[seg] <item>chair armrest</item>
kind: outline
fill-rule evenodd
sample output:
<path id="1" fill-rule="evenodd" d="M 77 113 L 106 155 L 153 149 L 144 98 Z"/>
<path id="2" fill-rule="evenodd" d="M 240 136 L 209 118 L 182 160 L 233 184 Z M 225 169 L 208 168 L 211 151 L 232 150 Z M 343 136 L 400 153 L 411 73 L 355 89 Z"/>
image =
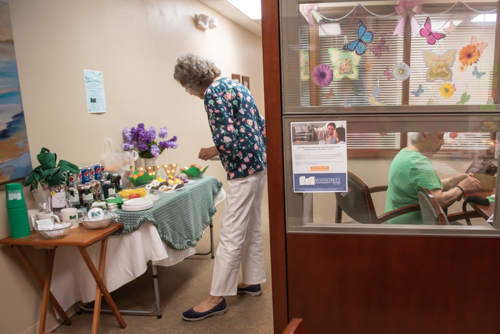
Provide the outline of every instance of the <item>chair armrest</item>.
<path id="1" fill-rule="evenodd" d="M 370 193 L 380 192 L 385 191 L 387 191 L 388 187 L 387 185 L 382 185 L 380 186 L 370 187 L 369 189 Z"/>
<path id="2" fill-rule="evenodd" d="M 406 206 L 387 212 L 383 214 L 378 217 L 378 223 L 381 223 L 391 219 L 400 215 L 420 210 L 420 204 L 415 204 Z"/>
<path id="3" fill-rule="evenodd" d="M 463 212 L 455 213 L 447 215 L 447 219 L 451 222 L 452 221 L 463 220 L 469 218 L 475 218 L 482 217 L 475 211 L 467 211 Z"/>

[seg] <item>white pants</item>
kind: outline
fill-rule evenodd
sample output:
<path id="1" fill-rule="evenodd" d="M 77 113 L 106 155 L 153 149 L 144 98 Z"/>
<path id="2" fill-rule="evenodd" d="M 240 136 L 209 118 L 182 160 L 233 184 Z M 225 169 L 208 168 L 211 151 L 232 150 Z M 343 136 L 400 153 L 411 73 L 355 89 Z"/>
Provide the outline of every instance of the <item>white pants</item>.
<path id="1" fill-rule="evenodd" d="M 242 268 L 242 283 L 252 285 L 266 282 L 261 229 L 261 213 L 263 193 L 266 179 L 267 170 L 249 176 L 228 181 L 228 187 L 226 193 L 226 201 L 222 217 L 220 232 L 220 240 L 216 255 L 211 291 L 211 296 L 229 296 L 237 294 L 238 277 L 240 264 Z"/>

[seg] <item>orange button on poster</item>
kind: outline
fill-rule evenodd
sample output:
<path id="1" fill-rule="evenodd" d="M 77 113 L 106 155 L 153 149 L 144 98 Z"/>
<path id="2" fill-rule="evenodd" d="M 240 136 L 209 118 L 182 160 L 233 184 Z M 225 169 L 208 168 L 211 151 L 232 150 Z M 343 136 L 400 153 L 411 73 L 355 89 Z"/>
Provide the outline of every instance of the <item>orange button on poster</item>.
<path id="1" fill-rule="evenodd" d="M 329 166 L 311 166 L 310 169 L 312 171 L 329 171 Z"/>

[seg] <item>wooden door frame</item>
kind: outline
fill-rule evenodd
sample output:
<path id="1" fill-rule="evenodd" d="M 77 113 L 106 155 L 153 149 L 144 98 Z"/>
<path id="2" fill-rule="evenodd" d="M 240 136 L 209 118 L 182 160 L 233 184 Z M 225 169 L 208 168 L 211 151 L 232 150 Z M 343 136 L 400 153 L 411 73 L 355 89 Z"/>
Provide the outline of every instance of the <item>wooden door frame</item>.
<path id="1" fill-rule="evenodd" d="M 278 0 L 262 0 L 262 36 L 264 79 L 266 130 L 267 136 L 266 140 L 268 161 L 268 181 L 269 225 L 271 257 L 274 333 L 281 333 L 288 323 L 287 274 L 286 263 L 286 231 L 285 220 L 283 158 L 282 128 L 281 81 L 281 68 L 279 26 L 279 17 Z"/>

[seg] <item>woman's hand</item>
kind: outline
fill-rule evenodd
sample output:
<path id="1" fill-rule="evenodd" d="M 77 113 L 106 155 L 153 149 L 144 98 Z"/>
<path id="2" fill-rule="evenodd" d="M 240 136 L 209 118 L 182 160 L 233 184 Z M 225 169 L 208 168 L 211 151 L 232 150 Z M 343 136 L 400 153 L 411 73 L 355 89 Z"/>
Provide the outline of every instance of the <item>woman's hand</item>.
<path id="1" fill-rule="evenodd" d="M 448 183 L 450 188 L 456 187 L 462 181 L 468 178 L 468 177 L 472 177 L 474 175 L 471 173 L 464 173 L 450 178 L 448 179 L 449 181 Z"/>
<path id="2" fill-rule="evenodd" d="M 468 176 L 460 182 L 457 184 L 462 187 L 466 193 L 471 193 L 480 190 L 481 186 L 480 181 L 471 176 L 473 175 L 471 174 L 464 174 Z"/>
<path id="3" fill-rule="evenodd" d="M 207 148 L 201 148 L 199 154 L 198 158 L 205 161 L 209 160 L 214 157 L 220 154 L 216 147 L 214 146 Z"/>

